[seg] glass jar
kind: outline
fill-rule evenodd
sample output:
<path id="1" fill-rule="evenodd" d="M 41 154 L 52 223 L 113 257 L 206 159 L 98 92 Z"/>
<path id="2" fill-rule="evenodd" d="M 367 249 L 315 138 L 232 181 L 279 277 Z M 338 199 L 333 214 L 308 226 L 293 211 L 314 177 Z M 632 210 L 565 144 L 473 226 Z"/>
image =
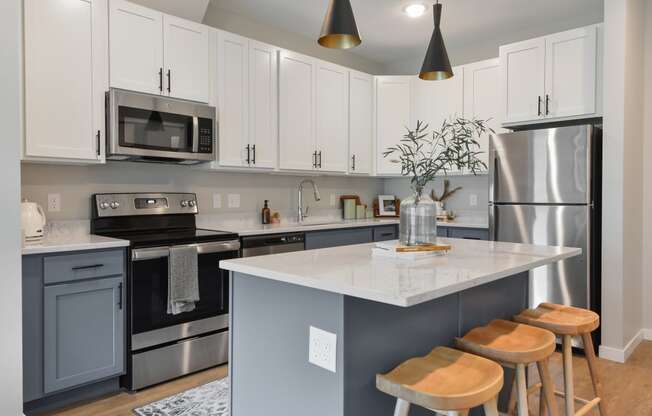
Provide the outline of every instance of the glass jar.
<path id="1" fill-rule="evenodd" d="M 403 200 L 400 205 L 400 244 L 410 246 L 425 244 L 435 244 L 437 237 L 437 226 L 436 222 L 437 206 L 431 197 L 426 194 L 420 194 L 415 192 L 412 196 Z"/>

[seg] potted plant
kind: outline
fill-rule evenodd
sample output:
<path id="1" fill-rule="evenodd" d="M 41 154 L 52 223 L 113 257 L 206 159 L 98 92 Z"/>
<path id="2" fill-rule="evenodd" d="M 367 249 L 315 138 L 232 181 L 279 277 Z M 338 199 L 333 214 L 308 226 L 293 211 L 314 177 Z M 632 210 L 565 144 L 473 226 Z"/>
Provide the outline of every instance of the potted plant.
<path id="1" fill-rule="evenodd" d="M 481 135 L 494 132 L 487 124 L 488 120 L 457 118 L 450 120 L 445 120 L 439 130 L 427 134 L 428 126 L 424 121 L 418 121 L 415 130 L 408 129 L 404 137 L 396 146 L 387 148 L 383 154 L 385 158 L 391 157 L 390 162 L 401 164 L 401 175 L 411 178 L 412 196 L 403 200 L 400 207 L 400 244 L 408 245 L 435 244 L 437 235 L 436 224 L 436 205 L 432 198 L 424 193 L 424 187 L 439 174 L 447 175 L 451 170 L 469 170 L 474 174 L 488 167 L 477 157 L 482 153 L 478 139 Z"/>

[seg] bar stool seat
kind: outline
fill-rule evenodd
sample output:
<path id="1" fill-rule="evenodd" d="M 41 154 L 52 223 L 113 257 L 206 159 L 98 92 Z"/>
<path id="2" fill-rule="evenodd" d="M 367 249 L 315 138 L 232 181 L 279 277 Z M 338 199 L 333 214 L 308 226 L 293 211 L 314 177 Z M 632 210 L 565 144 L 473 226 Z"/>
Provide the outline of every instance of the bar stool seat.
<path id="1" fill-rule="evenodd" d="M 503 385 L 503 368 L 496 363 L 482 357 L 445 347 L 437 347 L 426 356 L 409 359 L 388 373 L 376 376 L 376 385 L 379 390 L 397 398 L 396 415 L 408 415 L 409 404 L 415 404 L 439 412 L 450 412 L 454 414 L 466 415 L 470 408 L 485 405 L 485 415 L 498 415 L 496 404 L 497 397 Z"/>
<path id="2" fill-rule="evenodd" d="M 514 318 L 518 322 L 524 323 L 546 329 L 558 335 L 566 335 L 575 336 L 592 332 L 598 328 L 600 324 L 600 318 L 598 314 L 589 310 L 568 306 L 546 303 L 542 303 L 535 309 L 526 309 Z"/>
<path id="3" fill-rule="evenodd" d="M 516 389 L 518 396 L 518 416 L 528 416 L 526 368 L 527 364 L 536 363 L 540 374 L 545 399 L 549 407 L 549 414 L 554 416 L 558 414 L 554 399 L 554 387 L 548 366 L 548 360 L 555 350 L 556 344 L 556 336 L 548 330 L 504 320 L 493 320 L 486 326 L 474 328 L 461 338 L 456 339 L 457 347 L 465 351 L 497 361 L 506 366 L 516 368 Z"/>

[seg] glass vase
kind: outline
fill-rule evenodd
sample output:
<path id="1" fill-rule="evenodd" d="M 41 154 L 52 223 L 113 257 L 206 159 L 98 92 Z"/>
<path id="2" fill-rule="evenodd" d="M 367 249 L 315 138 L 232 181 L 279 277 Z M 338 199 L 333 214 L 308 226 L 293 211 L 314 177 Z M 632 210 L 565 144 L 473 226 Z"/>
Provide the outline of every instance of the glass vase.
<path id="1" fill-rule="evenodd" d="M 425 194 L 414 193 L 412 196 L 403 200 L 400 205 L 400 244 L 408 246 L 427 244 L 435 244 L 437 236 L 437 226 L 436 222 L 437 206 L 431 197 Z"/>

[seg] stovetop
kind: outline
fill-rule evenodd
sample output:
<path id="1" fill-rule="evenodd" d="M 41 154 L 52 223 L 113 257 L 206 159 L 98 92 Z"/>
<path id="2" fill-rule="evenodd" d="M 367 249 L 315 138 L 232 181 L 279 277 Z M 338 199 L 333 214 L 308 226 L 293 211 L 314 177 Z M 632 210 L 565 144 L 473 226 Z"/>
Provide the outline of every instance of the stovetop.
<path id="1" fill-rule="evenodd" d="M 237 234 L 231 232 L 203 229 L 198 228 L 194 229 L 162 229 L 147 231 L 131 231 L 127 230 L 96 232 L 96 234 L 130 241 L 132 247 L 148 247 L 170 245 L 175 245 L 195 243 L 237 240 L 239 238 Z"/>

